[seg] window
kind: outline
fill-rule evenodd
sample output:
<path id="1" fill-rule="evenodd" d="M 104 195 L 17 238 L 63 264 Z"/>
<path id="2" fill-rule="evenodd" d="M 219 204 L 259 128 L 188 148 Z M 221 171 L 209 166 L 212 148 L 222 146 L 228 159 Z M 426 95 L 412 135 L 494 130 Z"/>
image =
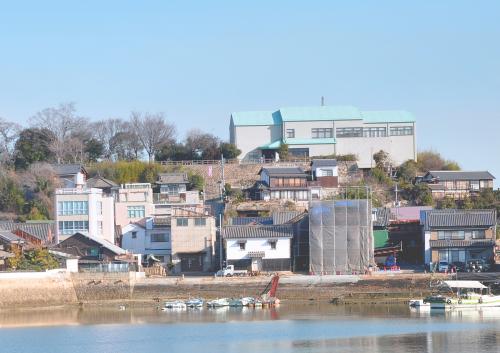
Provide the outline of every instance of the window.
<path id="1" fill-rule="evenodd" d="M 349 128 L 337 128 L 336 131 L 336 136 L 337 138 L 356 137 L 362 137 L 363 135 L 363 128 L 361 127 L 357 128 L 353 127 Z"/>
<path id="2" fill-rule="evenodd" d="M 136 239 L 137 237 L 137 233 L 138 232 L 135 231 L 131 232 L 131 235 L 132 239 Z"/>
<path id="3" fill-rule="evenodd" d="M 286 129 L 286 137 L 289 138 L 295 138 L 295 129 Z"/>
<path id="4" fill-rule="evenodd" d="M 484 239 L 485 237 L 485 231 L 483 230 L 468 230 L 470 231 L 465 231 L 466 240 L 467 239 Z"/>
<path id="5" fill-rule="evenodd" d="M 176 223 L 178 227 L 184 227 L 188 226 L 188 218 L 177 218 Z"/>
<path id="6" fill-rule="evenodd" d="M 319 177 L 320 176 L 333 176 L 333 170 L 331 169 L 320 169 Z"/>
<path id="7" fill-rule="evenodd" d="M 86 255 L 88 256 L 97 257 L 99 254 L 99 249 L 94 247 L 95 248 L 90 248 L 86 249 Z"/>
<path id="8" fill-rule="evenodd" d="M 240 242 L 239 245 L 240 250 L 245 250 L 246 246 L 246 243 L 244 242 Z"/>
<path id="9" fill-rule="evenodd" d="M 145 206 L 128 206 L 127 208 L 128 214 L 128 218 L 144 218 L 145 216 Z"/>
<path id="10" fill-rule="evenodd" d="M 59 234 L 70 235 L 72 235 L 78 232 L 83 232 L 88 233 L 89 226 L 88 221 L 59 221 Z"/>
<path id="11" fill-rule="evenodd" d="M 165 233 L 157 233 L 155 234 L 151 234 L 151 242 L 166 242 L 168 241 L 167 236 Z"/>
<path id="12" fill-rule="evenodd" d="M 438 231 L 438 239 L 441 240 L 461 240 L 465 239 L 465 232 L 463 231 Z"/>
<path id="13" fill-rule="evenodd" d="M 100 201 L 98 202 L 97 203 L 97 213 L 100 215 L 102 215 L 102 202 Z"/>
<path id="14" fill-rule="evenodd" d="M 277 241 L 275 240 L 270 240 L 269 242 L 271 250 L 276 250 Z"/>
<path id="15" fill-rule="evenodd" d="M 98 234 L 101 235 L 102 235 L 103 231 L 103 223 L 102 221 L 98 221 Z"/>
<path id="16" fill-rule="evenodd" d="M 393 136 L 398 136 L 413 135 L 413 127 L 411 126 L 404 126 L 402 127 L 391 127 L 390 130 L 390 135 Z"/>
<path id="17" fill-rule="evenodd" d="M 304 158 L 309 157 L 309 148 L 289 148 L 288 153 L 288 155 L 293 157 Z"/>
<path id="18" fill-rule="evenodd" d="M 312 128 L 311 130 L 312 134 L 312 138 L 332 138 L 333 136 L 333 129 L 331 128 Z"/>
<path id="19" fill-rule="evenodd" d="M 363 136 L 366 137 L 386 137 L 387 135 L 387 129 L 384 127 L 371 127 L 369 128 L 364 128 L 363 131 Z"/>
<path id="20" fill-rule="evenodd" d="M 58 202 L 58 215 L 88 215 L 88 201 L 61 201 L 63 202 Z"/>
<path id="21" fill-rule="evenodd" d="M 479 191 L 478 190 L 480 189 L 479 182 L 480 181 L 476 180 L 474 181 L 470 181 L 470 186 L 471 190 Z"/>
<path id="22" fill-rule="evenodd" d="M 206 226 L 206 218 L 195 218 L 195 226 Z"/>

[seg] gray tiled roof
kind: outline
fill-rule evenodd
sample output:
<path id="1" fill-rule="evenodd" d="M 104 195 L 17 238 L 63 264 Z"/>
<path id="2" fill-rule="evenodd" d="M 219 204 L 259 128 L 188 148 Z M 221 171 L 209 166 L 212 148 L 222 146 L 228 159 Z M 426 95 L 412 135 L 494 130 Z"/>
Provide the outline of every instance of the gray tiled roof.
<path id="1" fill-rule="evenodd" d="M 87 238 L 97 243 L 106 248 L 117 255 L 122 255 L 127 253 L 126 250 L 125 250 L 114 244 L 104 239 L 86 234 L 79 233 L 75 233 L 69 238 L 65 240 L 58 245 L 58 249 L 59 248 L 64 250 L 64 245 L 66 241 L 72 237 L 77 236 L 82 236 Z"/>
<path id="2" fill-rule="evenodd" d="M 314 159 L 311 163 L 312 170 L 313 169 L 320 167 L 332 167 L 337 166 L 337 160 L 335 159 Z"/>
<path id="3" fill-rule="evenodd" d="M 429 171 L 428 173 L 434 177 L 439 179 L 441 181 L 450 180 L 448 181 L 457 180 L 492 180 L 496 178 L 493 175 L 487 171 Z"/>
<path id="4" fill-rule="evenodd" d="M 20 223 L 16 222 L 0 222 L 0 229 L 10 231 L 20 230 L 32 236 L 41 240 L 43 244 L 52 244 L 55 240 L 55 221 L 43 221 L 37 222 L 33 221 L 33 222 Z"/>
<path id="5" fill-rule="evenodd" d="M 255 224 L 268 225 L 272 225 L 273 223 L 273 217 L 235 217 L 231 219 L 230 223 L 235 226 L 238 225 L 248 225 L 253 223 Z"/>
<path id="6" fill-rule="evenodd" d="M 271 176 L 284 176 L 303 177 L 307 177 L 305 173 L 302 168 L 298 167 L 273 167 L 269 168 L 265 167 L 267 168 L 262 168 L 259 173 L 260 174 L 265 170 Z"/>
<path id="7" fill-rule="evenodd" d="M 21 238 L 14 234 L 9 231 L 4 230 L 0 230 L 0 239 L 3 239 L 9 242 L 24 242 L 24 239 Z"/>
<path id="8" fill-rule="evenodd" d="M 429 245 L 433 248 L 438 248 L 459 247 L 478 247 L 493 246 L 495 245 L 495 241 L 491 239 L 475 239 L 473 240 L 431 240 Z"/>
<path id="9" fill-rule="evenodd" d="M 86 181 L 86 184 L 88 188 L 109 188 L 118 187 L 119 185 L 113 181 L 100 176 L 96 176 L 96 177 L 91 178 Z"/>
<path id="10" fill-rule="evenodd" d="M 187 184 L 189 183 L 187 175 L 184 173 L 160 173 L 158 177 L 157 185 L 158 184 Z"/>
<path id="11" fill-rule="evenodd" d="M 286 224 L 288 225 L 279 225 L 261 226 L 257 225 L 253 226 L 227 226 L 222 228 L 222 235 L 224 239 L 236 239 L 259 238 L 293 238 L 293 230 L 292 225 Z"/>
<path id="12" fill-rule="evenodd" d="M 273 224 L 275 225 L 284 224 L 295 218 L 301 214 L 302 214 L 302 212 L 296 211 L 277 211 L 272 214 Z"/>
<path id="13" fill-rule="evenodd" d="M 443 228 L 462 227 L 466 228 L 481 227 L 487 228 L 496 225 L 496 210 L 492 209 L 480 210 L 469 210 L 447 209 L 445 210 L 435 210 L 423 211 L 422 215 L 423 217 L 422 221 L 426 230 L 434 228 Z"/>
<path id="14" fill-rule="evenodd" d="M 85 174 L 87 172 L 86 171 L 84 167 L 80 164 L 52 164 L 51 166 L 52 168 L 58 176 L 71 175 L 75 175 L 79 172 L 83 170 Z"/>

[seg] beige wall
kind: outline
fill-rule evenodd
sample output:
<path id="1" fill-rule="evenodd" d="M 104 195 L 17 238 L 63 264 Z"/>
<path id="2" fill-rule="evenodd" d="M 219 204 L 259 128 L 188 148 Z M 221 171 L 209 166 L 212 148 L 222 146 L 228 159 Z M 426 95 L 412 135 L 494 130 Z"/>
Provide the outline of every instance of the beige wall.
<path id="1" fill-rule="evenodd" d="M 118 200 L 115 204 L 115 224 L 122 227 L 132 222 L 140 221 L 140 218 L 128 218 L 128 206 L 145 206 L 145 217 L 148 217 L 154 214 L 153 193 L 152 188 L 148 188 L 129 189 L 123 188 L 119 188 L 117 199 Z"/>
<path id="2" fill-rule="evenodd" d="M 257 148 L 263 145 L 268 144 L 272 142 L 281 138 L 281 126 L 235 126 L 235 141 L 237 146 L 242 152 L 238 158 L 243 160 L 250 152 L 255 151 L 260 152 Z"/>

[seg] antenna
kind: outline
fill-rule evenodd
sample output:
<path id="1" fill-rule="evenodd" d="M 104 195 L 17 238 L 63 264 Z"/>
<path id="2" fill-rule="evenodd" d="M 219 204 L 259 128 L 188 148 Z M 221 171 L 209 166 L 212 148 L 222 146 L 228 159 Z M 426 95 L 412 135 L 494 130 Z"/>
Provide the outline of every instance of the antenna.
<path id="1" fill-rule="evenodd" d="M 324 106 L 324 100 L 325 102 L 324 96 L 321 96 L 321 106 Z"/>

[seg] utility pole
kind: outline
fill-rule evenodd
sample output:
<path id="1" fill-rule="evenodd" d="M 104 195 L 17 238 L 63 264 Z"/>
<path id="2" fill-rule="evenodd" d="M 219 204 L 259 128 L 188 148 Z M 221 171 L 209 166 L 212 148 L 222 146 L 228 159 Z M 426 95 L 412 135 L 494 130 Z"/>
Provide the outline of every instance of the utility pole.
<path id="1" fill-rule="evenodd" d="M 398 183 L 396 183 L 395 188 L 395 201 L 396 213 L 398 216 L 398 210 L 399 206 L 398 199 Z"/>
<path id="2" fill-rule="evenodd" d="M 224 166 L 224 158 L 222 153 L 221 155 L 221 186 L 220 191 L 221 201 L 223 201 L 224 191 L 225 183 Z"/>

